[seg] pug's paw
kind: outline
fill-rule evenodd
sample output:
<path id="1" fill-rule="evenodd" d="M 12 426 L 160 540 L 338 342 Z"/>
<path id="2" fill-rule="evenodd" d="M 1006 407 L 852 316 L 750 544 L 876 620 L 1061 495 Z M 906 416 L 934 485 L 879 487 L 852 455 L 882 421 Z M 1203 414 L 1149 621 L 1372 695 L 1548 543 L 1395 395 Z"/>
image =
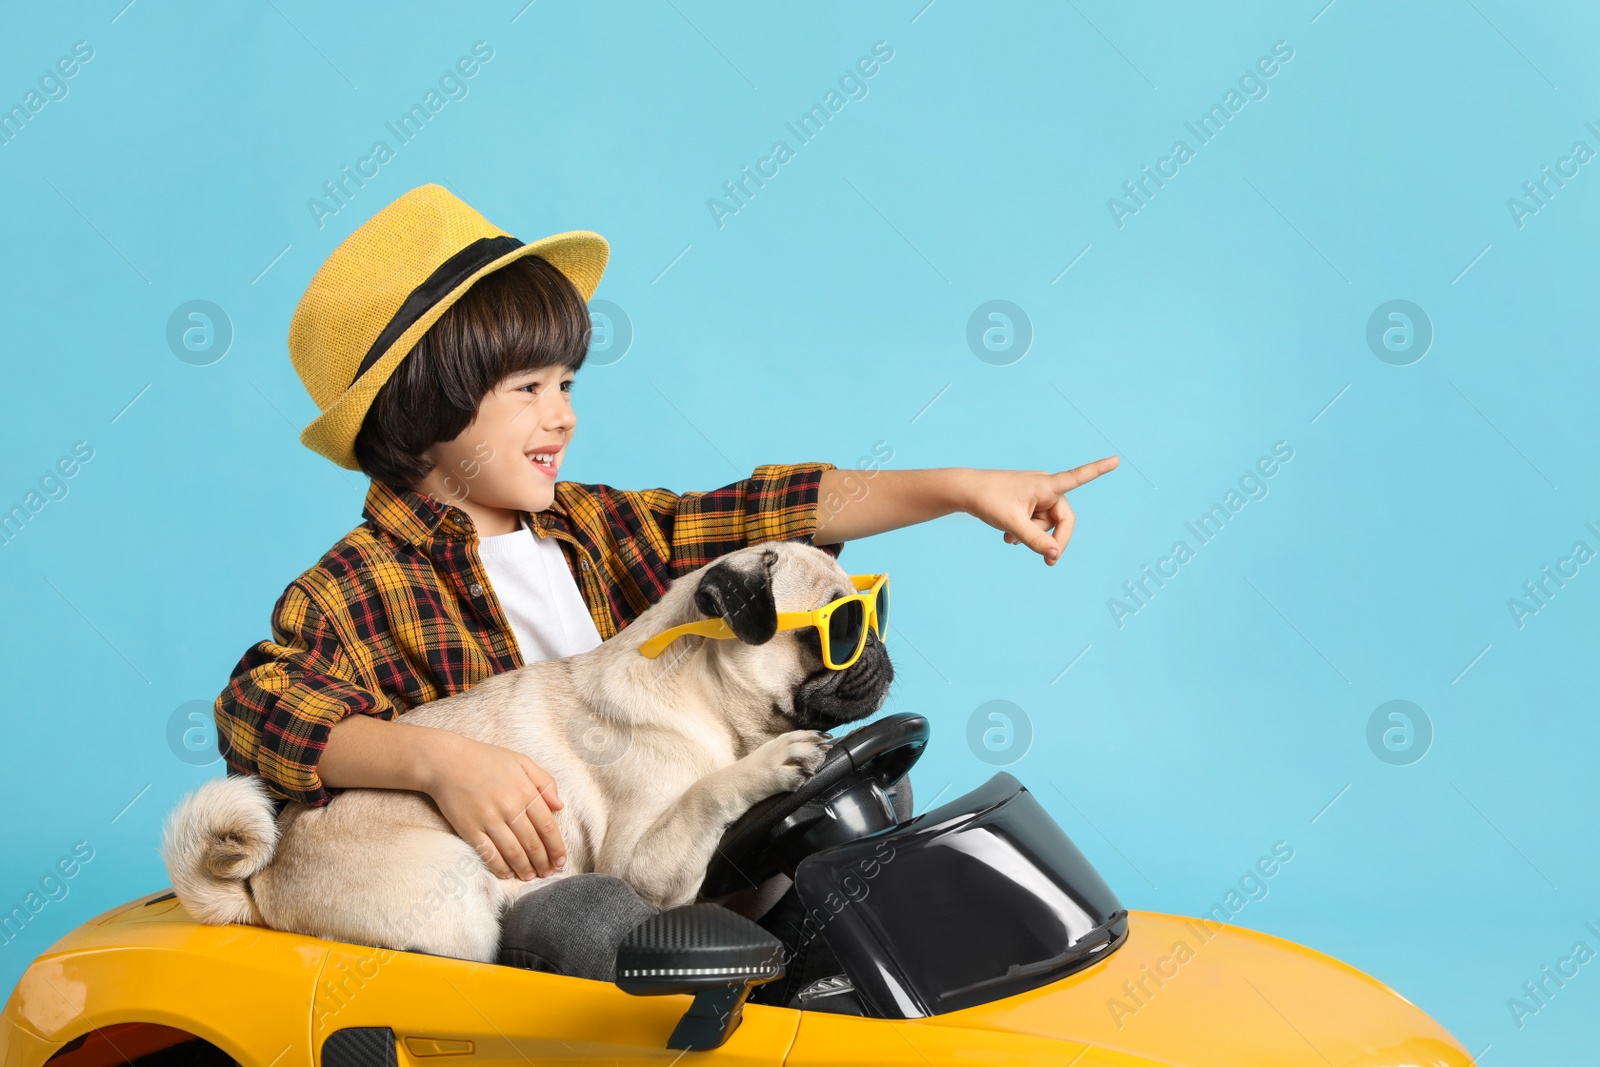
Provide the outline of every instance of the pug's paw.
<path id="1" fill-rule="evenodd" d="M 813 730 L 798 730 L 782 734 L 766 743 L 751 754 L 762 768 L 769 790 L 766 795 L 794 791 L 818 772 L 833 741 L 825 733 Z"/>

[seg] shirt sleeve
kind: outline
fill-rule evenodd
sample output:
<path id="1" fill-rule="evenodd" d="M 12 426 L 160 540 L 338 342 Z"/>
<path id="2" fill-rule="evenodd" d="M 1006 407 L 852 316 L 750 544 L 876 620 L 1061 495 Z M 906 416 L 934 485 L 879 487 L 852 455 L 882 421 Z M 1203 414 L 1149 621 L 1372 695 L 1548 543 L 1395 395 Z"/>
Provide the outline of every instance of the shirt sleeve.
<path id="1" fill-rule="evenodd" d="M 671 577 L 681 576 L 727 553 L 752 544 L 776 540 L 804 539 L 809 541 L 819 525 L 819 486 L 822 473 L 836 468 L 833 464 L 819 462 L 795 464 L 762 464 L 747 478 L 711 491 L 678 493 L 662 488 L 631 492 L 650 528 L 643 531 L 666 562 Z M 815 546 L 838 559 L 843 542 Z"/>
<path id="2" fill-rule="evenodd" d="M 357 682 L 331 621 L 316 600 L 297 582 L 288 588 L 275 606 L 272 621 L 274 640 L 259 642 L 244 655 L 214 705 L 219 747 L 232 774 L 259 774 L 272 796 L 316 806 L 326 804 L 339 790 L 324 788 L 316 768 L 332 725 L 351 713 L 364 713 L 391 720 L 398 712 L 388 700 Z"/>

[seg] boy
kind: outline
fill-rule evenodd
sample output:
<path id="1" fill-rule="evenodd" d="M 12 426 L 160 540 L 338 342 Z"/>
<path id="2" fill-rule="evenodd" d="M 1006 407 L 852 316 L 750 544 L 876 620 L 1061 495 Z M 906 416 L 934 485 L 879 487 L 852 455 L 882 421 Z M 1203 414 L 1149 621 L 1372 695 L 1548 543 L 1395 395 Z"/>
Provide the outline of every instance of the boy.
<path id="1" fill-rule="evenodd" d="M 1054 562 L 1070 536 L 1073 518 L 1062 493 L 1116 465 L 1115 457 L 1063 474 L 955 469 L 876 473 L 867 495 L 834 508 L 817 506 L 843 493 L 832 464 L 760 465 L 750 478 L 711 492 L 628 491 L 556 480 L 577 424 L 568 391 L 588 349 L 588 305 L 605 267 L 609 246 L 599 235 L 576 230 L 524 245 L 437 184 L 402 195 L 350 235 L 319 269 L 292 317 L 290 359 L 322 413 L 302 432 L 302 442 L 335 463 L 370 475 L 363 522 L 287 588 L 273 610 L 273 637 L 246 652 L 214 707 L 229 773 L 259 774 L 273 796 L 317 806 L 349 787 L 423 791 L 497 876 L 543 877 L 566 863 L 551 811 L 561 809 L 559 784 L 525 755 L 395 719 L 400 713 L 531 661 L 582 653 L 619 631 L 661 595 L 672 579 L 748 543 L 803 537 L 837 556 L 844 541 L 965 509 Z M 651 911 L 619 879 L 588 873 L 524 895 L 507 916 L 503 962 L 607 979 L 617 942 Z"/>

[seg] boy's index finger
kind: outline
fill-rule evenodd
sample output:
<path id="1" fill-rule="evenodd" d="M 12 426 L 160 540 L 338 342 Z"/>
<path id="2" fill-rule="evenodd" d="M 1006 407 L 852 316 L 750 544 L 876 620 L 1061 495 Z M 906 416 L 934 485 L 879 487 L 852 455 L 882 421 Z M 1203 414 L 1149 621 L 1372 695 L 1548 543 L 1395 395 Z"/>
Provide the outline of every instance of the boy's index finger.
<path id="1" fill-rule="evenodd" d="M 1057 492 L 1065 493 L 1086 483 L 1114 469 L 1119 465 L 1120 457 L 1114 455 L 1074 468 L 1060 472 L 1051 477 Z"/>

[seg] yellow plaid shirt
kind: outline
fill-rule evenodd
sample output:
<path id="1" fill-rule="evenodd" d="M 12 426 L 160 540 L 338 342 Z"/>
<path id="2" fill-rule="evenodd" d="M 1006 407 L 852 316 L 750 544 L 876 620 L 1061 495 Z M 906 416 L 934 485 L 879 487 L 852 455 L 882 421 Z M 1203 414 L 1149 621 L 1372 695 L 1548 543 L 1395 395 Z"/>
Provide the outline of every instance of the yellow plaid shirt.
<path id="1" fill-rule="evenodd" d="M 320 806 L 338 792 L 323 785 L 315 769 L 332 724 L 355 712 L 391 719 L 410 708 L 463 691 L 488 676 L 523 665 L 517 643 L 478 556 L 476 534 L 466 513 L 426 495 L 373 481 L 364 504 L 364 521 L 287 588 L 272 612 L 272 637 L 246 651 L 214 705 L 219 747 L 234 774 L 259 774 L 275 797 Z M 557 538 L 602 639 L 610 638 L 661 597 L 672 580 L 748 543 L 811 537 L 816 528 L 818 485 L 828 463 L 758 466 L 750 477 L 711 492 L 625 491 L 602 485 L 557 481 L 553 506 L 530 516 L 539 535 Z M 837 558 L 842 544 L 819 546 Z"/>

